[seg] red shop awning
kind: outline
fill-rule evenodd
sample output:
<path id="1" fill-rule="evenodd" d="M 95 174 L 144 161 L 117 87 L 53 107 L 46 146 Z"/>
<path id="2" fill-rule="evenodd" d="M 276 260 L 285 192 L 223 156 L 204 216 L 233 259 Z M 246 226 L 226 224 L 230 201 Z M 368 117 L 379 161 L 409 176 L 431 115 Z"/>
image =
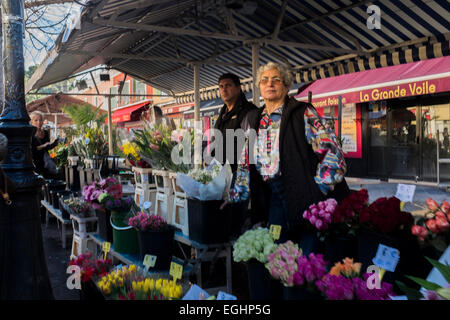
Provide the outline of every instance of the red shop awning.
<path id="1" fill-rule="evenodd" d="M 308 92 L 312 91 L 312 102 L 315 107 L 324 107 L 337 105 L 339 95 L 342 95 L 342 103 L 356 103 L 382 100 L 450 91 L 450 56 L 446 56 L 427 60 L 354 73 L 318 80 L 314 82 L 303 90 L 296 98 L 301 101 L 307 101 L 308 97 Z"/>
<path id="2" fill-rule="evenodd" d="M 144 102 L 138 103 L 134 105 L 130 106 L 114 111 L 112 115 L 112 123 L 116 123 L 130 121 L 133 112 L 138 112 L 136 111 L 142 108 L 143 108 L 151 102 L 146 101 Z M 108 122 L 107 120 L 106 123 Z"/>

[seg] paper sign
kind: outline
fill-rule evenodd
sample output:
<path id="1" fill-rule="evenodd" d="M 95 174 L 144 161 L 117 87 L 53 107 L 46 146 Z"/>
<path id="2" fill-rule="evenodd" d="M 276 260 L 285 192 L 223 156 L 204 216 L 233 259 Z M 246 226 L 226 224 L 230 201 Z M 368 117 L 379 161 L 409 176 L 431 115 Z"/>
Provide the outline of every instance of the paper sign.
<path id="1" fill-rule="evenodd" d="M 157 257 L 153 255 L 146 254 L 144 258 L 144 260 L 143 264 L 145 267 L 146 271 L 148 271 L 148 269 L 155 266 L 156 261 Z"/>
<path id="2" fill-rule="evenodd" d="M 205 300 L 211 296 L 204 290 L 197 285 L 195 283 L 188 291 L 182 299 L 183 300 Z"/>
<path id="3" fill-rule="evenodd" d="M 270 233 L 274 240 L 278 240 L 280 238 L 281 230 L 281 226 L 279 225 L 270 225 Z"/>
<path id="4" fill-rule="evenodd" d="M 376 256 L 372 260 L 374 264 L 381 268 L 391 272 L 394 272 L 400 258 L 400 253 L 397 249 L 386 246 L 382 244 L 379 244 Z"/>
<path id="5" fill-rule="evenodd" d="M 414 195 L 416 186 L 414 185 L 398 184 L 397 188 L 397 192 L 395 196 L 396 197 L 400 200 L 406 203 L 407 202 L 412 202 Z"/>
<path id="6" fill-rule="evenodd" d="M 238 299 L 234 296 L 230 294 L 226 293 L 222 291 L 219 291 L 217 295 L 217 299 L 215 300 L 236 300 Z"/>
<path id="7" fill-rule="evenodd" d="M 182 277 L 183 266 L 177 263 L 172 261 L 170 267 L 170 274 L 175 280 L 177 279 L 181 279 Z"/>
<path id="8" fill-rule="evenodd" d="M 153 203 L 149 201 L 145 201 L 143 204 L 143 209 L 146 210 L 150 209 L 150 208 L 152 204 Z"/>
<path id="9" fill-rule="evenodd" d="M 103 242 L 102 246 L 102 250 L 104 253 L 104 260 L 106 260 L 106 255 L 107 257 L 108 252 L 110 252 L 111 244 L 110 242 Z"/>

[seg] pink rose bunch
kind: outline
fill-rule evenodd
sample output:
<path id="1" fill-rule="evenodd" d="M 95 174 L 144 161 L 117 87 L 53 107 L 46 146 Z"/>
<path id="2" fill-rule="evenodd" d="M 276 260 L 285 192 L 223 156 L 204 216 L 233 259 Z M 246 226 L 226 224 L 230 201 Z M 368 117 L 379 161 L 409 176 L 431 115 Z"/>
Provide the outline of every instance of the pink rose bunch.
<path id="1" fill-rule="evenodd" d="M 312 283 L 317 280 L 322 279 L 326 274 L 326 267 L 328 263 L 324 260 L 322 254 L 317 254 L 311 253 L 307 256 L 301 256 L 297 258 L 298 271 L 293 274 L 294 285 L 301 286 L 305 284 Z"/>
<path id="2" fill-rule="evenodd" d="M 302 250 L 298 246 L 298 245 L 289 240 L 285 243 L 279 244 L 275 251 L 267 256 L 268 260 L 266 267 L 269 271 L 273 278 L 280 280 L 284 286 L 290 287 L 294 285 L 294 275 L 298 270 L 298 265 L 297 260 L 302 254 Z"/>
<path id="3" fill-rule="evenodd" d="M 163 138 L 160 130 L 157 130 L 153 132 L 153 138 L 157 141 L 159 142 L 162 141 Z"/>
<path id="4" fill-rule="evenodd" d="M 429 211 L 429 212 L 425 214 L 425 217 L 418 220 L 417 224 L 413 225 L 411 229 L 412 234 L 417 236 L 422 242 L 429 238 L 435 237 L 435 236 L 450 230 L 450 204 L 445 200 L 440 206 L 436 201 L 431 198 L 426 199 L 426 201 Z"/>
<path id="5" fill-rule="evenodd" d="M 137 216 L 130 217 L 127 224 L 138 230 L 143 231 L 159 231 L 163 230 L 167 228 L 168 224 L 166 220 L 160 216 L 149 214 L 142 212 L 138 212 Z"/>
<path id="6" fill-rule="evenodd" d="M 312 225 L 320 231 L 326 230 L 333 221 L 333 214 L 337 206 L 337 202 L 334 198 L 330 198 L 325 201 L 322 201 L 316 204 L 312 204 L 309 209 L 304 211 L 303 218 L 307 219 Z"/>

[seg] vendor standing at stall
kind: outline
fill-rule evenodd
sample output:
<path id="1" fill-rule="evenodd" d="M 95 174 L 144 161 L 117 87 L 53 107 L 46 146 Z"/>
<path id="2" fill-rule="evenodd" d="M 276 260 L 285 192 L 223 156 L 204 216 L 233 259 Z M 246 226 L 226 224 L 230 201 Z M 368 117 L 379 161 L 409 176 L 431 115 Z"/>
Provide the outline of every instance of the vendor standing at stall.
<path id="1" fill-rule="evenodd" d="M 308 223 L 302 216 L 304 211 L 311 205 L 327 198 L 335 198 L 338 202 L 348 196 L 349 190 L 344 178 L 347 169 L 343 153 L 334 133 L 319 116 L 313 106 L 288 96 L 288 92 L 294 78 L 288 68 L 280 64 L 270 62 L 259 68 L 256 80 L 265 103 L 263 107 L 249 112 L 243 122 L 242 127 L 249 132 L 253 129 L 255 134 L 253 140 L 248 136 L 246 146 L 241 155 L 235 181 L 230 191 L 228 202 L 238 202 L 252 197 L 252 203 L 258 203 L 259 210 L 257 219 L 266 223 L 281 226 L 281 236 L 278 242 L 284 242 L 289 239 L 300 244 L 305 254 L 315 250 L 315 244 L 306 239 Z M 259 174 L 250 178 L 249 169 L 253 162 Z"/>
<path id="2" fill-rule="evenodd" d="M 219 130 L 222 136 L 223 144 L 215 147 L 223 146 L 221 154 L 224 155 L 218 159 L 218 152 L 213 153 L 219 163 L 224 164 L 227 159 L 231 166 L 232 172 L 236 172 L 237 168 L 237 162 L 239 158 L 238 145 L 238 140 L 234 135 L 236 130 L 241 129 L 241 123 L 249 111 L 258 109 L 255 105 L 248 101 L 242 91 L 239 77 L 231 73 L 225 73 L 219 77 L 218 83 L 220 95 L 224 104 L 220 111 L 218 118 L 213 129 Z M 233 216 L 232 220 L 231 232 L 232 236 L 239 236 L 243 230 L 241 230 L 247 215 L 248 203 L 248 199 L 242 202 L 233 204 L 230 209 L 230 212 Z M 233 138 L 232 142 L 227 140 L 227 130 L 230 130 L 228 136 Z M 228 144 L 228 153 L 227 151 Z"/>

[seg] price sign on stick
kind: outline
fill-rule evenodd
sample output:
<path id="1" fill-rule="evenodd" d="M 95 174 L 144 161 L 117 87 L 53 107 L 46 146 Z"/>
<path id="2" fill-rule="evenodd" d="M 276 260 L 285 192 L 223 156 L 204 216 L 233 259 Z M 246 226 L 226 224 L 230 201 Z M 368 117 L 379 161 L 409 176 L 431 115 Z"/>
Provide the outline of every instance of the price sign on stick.
<path id="1" fill-rule="evenodd" d="M 414 195 L 416 186 L 414 185 L 398 184 L 397 189 L 397 191 L 395 197 L 405 203 L 408 202 L 412 202 Z"/>
<path id="2" fill-rule="evenodd" d="M 269 228 L 270 233 L 274 240 L 278 240 L 280 238 L 281 230 L 282 227 L 279 225 L 270 225 L 270 230 Z"/>
<path id="3" fill-rule="evenodd" d="M 157 257 L 153 255 L 146 254 L 144 258 L 143 264 L 145 268 L 145 271 L 148 272 L 148 269 L 155 266 Z"/>
<path id="4" fill-rule="evenodd" d="M 174 278 L 175 282 L 177 279 L 181 279 L 182 277 L 183 266 L 177 263 L 172 261 L 170 267 L 170 275 Z"/>
<path id="5" fill-rule="evenodd" d="M 104 253 L 104 260 L 106 260 L 106 257 L 109 252 L 110 252 L 111 244 L 110 242 L 103 242 L 102 246 L 102 250 Z"/>

